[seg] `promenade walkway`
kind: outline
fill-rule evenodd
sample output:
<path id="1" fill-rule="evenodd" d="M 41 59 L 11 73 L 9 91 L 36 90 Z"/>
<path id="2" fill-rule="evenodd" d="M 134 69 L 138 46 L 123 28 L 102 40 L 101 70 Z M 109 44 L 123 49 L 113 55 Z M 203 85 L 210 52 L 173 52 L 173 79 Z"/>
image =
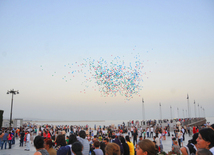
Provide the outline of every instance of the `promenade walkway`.
<path id="1" fill-rule="evenodd" d="M 17 138 L 16 143 L 17 144 L 12 145 L 12 149 L 8 149 L 8 145 L 7 144 L 7 149 L 0 150 L 0 155 L 33 155 L 36 151 L 35 146 L 34 148 L 33 144 L 30 144 L 30 151 L 25 151 L 25 146 L 23 147 L 19 147 L 19 142 Z M 171 150 L 172 143 L 171 139 L 171 135 L 170 137 L 166 136 L 166 140 L 163 141 L 163 149 L 167 154 L 169 150 L 170 152 Z M 189 140 L 192 138 L 188 136 L 190 135 L 185 135 L 185 141 L 183 143 L 184 146 L 187 145 L 188 141 Z M 153 139 L 151 138 L 147 138 L 149 139 L 153 141 Z M 125 133 L 124 136 L 126 135 Z"/>
<path id="2" fill-rule="evenodd" d="M 25 146 L 21 147 L 19 147 L 19 143 L 18 139 L 17 139 L 15 144 L 11 146 L 13 147 L 10 149 L 8 149 L 8 143 L 7 145 L 7 149 L 4 149 L 4 147 L 1 151 L 0 149 L 0 155 L 33 155 L 36 151 L 35 146 L 34 148 L 33 144 L 30 144 L 30 151 L 25 151 L 24 148 L 25 150 Z"/>

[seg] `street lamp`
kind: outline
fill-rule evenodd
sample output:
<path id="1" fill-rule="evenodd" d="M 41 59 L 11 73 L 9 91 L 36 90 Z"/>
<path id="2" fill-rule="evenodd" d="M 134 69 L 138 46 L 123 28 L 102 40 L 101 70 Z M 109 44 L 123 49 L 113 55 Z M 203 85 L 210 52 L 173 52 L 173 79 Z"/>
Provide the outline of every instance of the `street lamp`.
<path id="1" fill-rule="evenodd" d="M 183 111 L 183 118 L 185 118 L 184 113 L 184 108 Z"/>
<path id="2" fill-rule="evenodd" d="M 160 109 L 160 118 L 162 121 L 162 114 L 161 107 L 161 103 L 159 103 Z"/>
<path id="3" fill-rule="evenodd" d="M 195 119 L 196 117 L 196 104 L 194 99 L 194 105 L 195 115 Z"/>
<path id="4" fill-rule="evenodd" d="M 12 94 L 11 105 L 10 119 L 10 122 L 9 123 L 11 128 L 12 119 L 12 115 L 13 101 L 13 95 L 19 94 L 19 91 L 18 90 L 16 91 L 13 89 L 9 91 L 7 91 L 7 94 Z"/>
<path id="5" fill-rule="evenodd" d="M 144 99 L 142 97 L 142 111 L 143 119 L 145 122 L 145 114 L 144 103 Z"/>
<path id="6" fill-rule="evenodd" d="M 188 112 L 188 117 L 190 118 L 191 117 L 190 110 L 189 99 L 189 95 L 187 93 L 187 100 Z"/>
<path id="7" fill-rule="evenodd" d="M 199 119 L 200 117 L 200 108 L 198 103 L 198 107 Z"/>
<path id="8" fill-rule="evenodd" d="M 204 117 L 206 117 L 205 114 L 205 109 L 203 107 Z"/>
<path id="9" fill-rule="evenodd" d="M 179 120 L 179 108 L 177 108 L 177 112 L 178 118 Z"/>

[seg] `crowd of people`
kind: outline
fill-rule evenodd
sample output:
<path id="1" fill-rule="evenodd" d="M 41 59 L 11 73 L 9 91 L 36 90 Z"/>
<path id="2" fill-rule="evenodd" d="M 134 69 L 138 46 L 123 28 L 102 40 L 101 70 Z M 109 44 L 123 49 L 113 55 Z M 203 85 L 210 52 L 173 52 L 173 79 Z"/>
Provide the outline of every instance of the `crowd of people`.
<path id="1" fill-rule="evenodd" d="M 23 147 L 25 144 L 25 151 L 30 151 L 30 144 L 33 144 L 36 149 L 35 155 L 106 155 L 141 155 L 145 154 L 150 155 L 154 155 L 163 152 L 163 141 L 166 140 L 166 136 L 172 136 L 172 147 L 171 154 L 178 154 L 189 155 L 196 154 L 201 155 L 208 152 L 214 155 L 214 124 L 208 126 L 190 127 L 174 126 L 174 133 L 170 135 L 170 130 L 169 126 L 163 127 L 160 125 L 150 126 L 145 129 L 141 127 L 137 127 L 133 124 L 130 128 L 125 126 L 125 124 L 119 125 L 118 127 L 110 126 L 98 126 L 93 129 L 88 126 L 67 126 L 69 125 L 62 126 L 46 125 L 40 126 L 29 124 L 24 124 L 22 127 L 15 129 L 2 128 L 0 136 L 0 143 L 1 149 L 7 149 L 7 142 L 9 145 L 8 149 L 11 149 L 11 147 L 19 137 L 19 147 Z M 186 146 L 182 145 L 185 139 L 185 133 L 192 137 Z"/>

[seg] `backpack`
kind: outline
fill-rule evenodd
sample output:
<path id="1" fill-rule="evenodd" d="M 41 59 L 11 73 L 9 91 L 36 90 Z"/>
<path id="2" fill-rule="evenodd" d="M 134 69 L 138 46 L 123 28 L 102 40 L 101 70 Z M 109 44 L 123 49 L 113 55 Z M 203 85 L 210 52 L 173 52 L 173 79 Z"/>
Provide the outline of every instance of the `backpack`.
<path id="1" fill-rule="evenodd" d="M 188 155 L 195 155 L 197 150 L 195 146 L 193 146 L 195 145 L 191 143 L 186 146 L 185 147 L 187 151 Z"/>

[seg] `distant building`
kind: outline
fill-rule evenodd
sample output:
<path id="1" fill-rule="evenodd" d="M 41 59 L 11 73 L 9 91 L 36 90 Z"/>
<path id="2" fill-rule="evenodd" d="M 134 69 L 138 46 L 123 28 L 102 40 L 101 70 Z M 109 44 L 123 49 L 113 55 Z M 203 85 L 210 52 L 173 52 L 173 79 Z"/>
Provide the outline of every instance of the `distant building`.
<path id="1" fill-rule="evenodd" d="M 21 126 L 22 126 L 23 122 L 23 119 L 19 118 L 16 118 L 12 120 L 12 124 L 10 125 L 14 128 L 17 128 Z M 2 127 L 9 127 L 10 120 L 8 119 L 3 119 Z"/>

